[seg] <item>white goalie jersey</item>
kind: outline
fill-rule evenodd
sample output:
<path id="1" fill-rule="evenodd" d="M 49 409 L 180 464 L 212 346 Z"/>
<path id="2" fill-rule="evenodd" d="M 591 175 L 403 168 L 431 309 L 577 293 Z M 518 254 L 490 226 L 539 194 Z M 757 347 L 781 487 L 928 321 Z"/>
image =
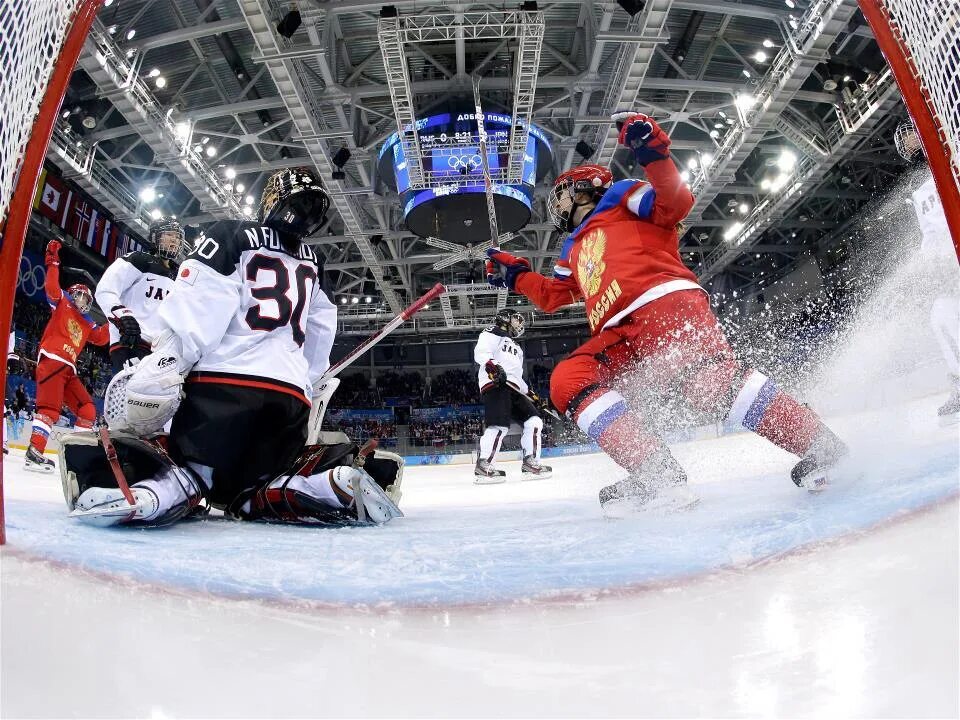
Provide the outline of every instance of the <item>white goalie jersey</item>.
<path id="1" fill-rule="evenodd" d="M 512 385 L 522 393 L 527 395 L 528 387 L 523 378 L 524 356 L 522 348 L 511 338 L 497 330 L 487 329 L 480 334 L 474 352 L 474 361 L 479 364 L 478 379 L 481 391 L 492 383 L 485 368 L 487 362 L 491 360 L 497 365 L 501 366 L 507 374 L 508 383 Z"/>
<path id="2" fill-rule="evenodd" d="M 933 177 L 929 175 L 925 182 L 912 195 L 912 202 L 917 216 L 921 234 L 921 253 L 930 258 L 938 258 L 955 257 L 956 253 L 952 243 L 952 237 L 948 227 L 941 202 Z"/>
<path id="3" fill-rule="evenodd" d="M 285 249 L 276 230 L 250 222 L 221 221 L 197 241 L 194 249 L 180 267 L 173 292 L 159 308 L 159 323 L 179 337 L 183 360 L 190 371 L 186 382 L 208 382 L 264 388 L 295 395 L 309 404 L 313 385 L 329 366 L 329 357 L 334 339 L 337 311 L 321 287 L 319 262 L 312 248 L 303 244 L 295 254 Z"/>

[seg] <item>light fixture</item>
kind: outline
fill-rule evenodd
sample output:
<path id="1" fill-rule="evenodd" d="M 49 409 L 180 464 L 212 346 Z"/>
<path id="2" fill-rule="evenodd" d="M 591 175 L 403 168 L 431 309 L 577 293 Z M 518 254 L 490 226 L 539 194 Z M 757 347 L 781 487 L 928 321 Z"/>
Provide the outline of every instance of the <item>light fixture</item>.
<path id="1" fill-rule="evenodd" d="M 680 179 L 685 183 L 689 182 L 690 176 L 690 175 L 689 171 L 685 170 L 680 173 Z"/>
<path id="2" fill-rule="evenodd" d="M 751 73 L 746 69 L 744 69 L 743 68 L 742 73 L 745 77 L 749 79 L 751 77 Z"/>
<path id="3" fill-rule="evenodd" d="M 206 148 L 205 152 L 207 156 L 211 158 L 215 156 L 217 152 L 216 148 L 212 145 L 208 145 Z"/>
<path id="4" fill-rule="evenodd" d="M 372 301 L 372 297 L 368 296 L 367 295 L 364 299 L 364 301 L 366 304 L 370 304 Z"/>
<path id="5" fill-rule="evenodd" d="M 430 305 L 428 304 L 424 306 L 424 310 L 428 310 L 430 309 Z"/>
<path id="6" fill-rule="evenodd" d="M 126 37 L 128 41 L 133 39 L 134 38 L 136 34 L 136 29 L 132 29 L 127 32 Z"/>
<path id="7" fill-rule="evenodd" d="M 696 157 L 691 157 L 687 162 L 687 168 L 691 170 L 696 169 L 698 165 L 698 161 Z"/>
<path id="8" fill-rule="evenodd" d="M 748 93 L 738 93 L 735 99 L 735 103 L 739 109 L 743 112 L 750 109 L 755 104 L 755 99 L 753 95 Z"/>
<path id="9" fill-rule="evenodd" d="M 760 183 L 760 189 L 763 191 L 769 191 L 771 187 L 772 182 L 771 182 L 770 178 L 764 178 Z"/>
<path id="10" fill-rule="evenodd" d="M 94 129 L 97 123 L 96 118 L 90 115 L 85 115 L 81 123 L 85 129 Z"/>
<path id="11" fill-rule="evenodd" d="M 788 8 L 793 9 L 796 7 L 794 0 L 785 0 L 785 3 Z"/>
<path id="12" fill-rule="evenodd" d="M 127 59 L 131 59 L 136 53 L 136 49 L 135 48 L 131 48 L 127 50 L 125 55 Z"/>
<path id="13" fill-rule="evenodd" d="M 237 183 L 236 186 L 236 190 L 238 193 L 242 193 L 245 189 L 245 185 L 242 183 Z"/>
<path id="14" fill-rule="evenodd" d="M 341 305 L 346 305 L 347 303 L 347 298 L 345 297 L 341 297 L 340 302 Z"/>
<path id="15" fill-rule="evenodd" d="M 153 202 L 156 198 L 156 193 L 153 187 L 145 187 L 140 191 L 139 196 L 141 200 L 148 203 Z"/>
<path id="16" fill-rule="evenodd" d="M 104 0 L 103 5 L 104 7 L 108 7 L 112 5 L 114 1 L 115 0 Z"/>
<path id="17" fill-rule="evenodd" d="M 224 190 L 228 192 L 232 192 L 233 190 L 233 185 L 229 183 L 227 183 L 223 185 L 224 189 Z"/>
<path id="18" fill-rule="evenodd" d="M 208 142 L 209 144 L 210 139 L 208 136 L 204 136 L 201 140 L 201 144 L 206 145 Z"/>
<path id="19" fill-rule="evenodd" d="M 276 24 L 277 33 L 289 40 L 301 25 L 302 21 L 300 12 L 296 10 L 291 10 Z"/>
<path id="20" fill-rule="evenodd" d="M 248 205 L 243 207 L 242 212 L 246 217 L 251 217 L 253 214 L 253 207 Z"/>
<path id="21" fill-rule="evenodd" d="M 791 17 L 788 22 L 788 23 L 792 29 L 797 30 L 799 26 L 795 18 Z"/>
<path id="22" fill-rule="evenodd" d="M 719 137 L 719 131 L 716 129 L 714 129 L 709 132 L 710 137 L 715 139 Z"/>
<path id="23" fill-rule="evenodd" d="M 107 30 L 110 35 L 114 35 L 118 29 L 116 24 L 115 26 L 115 24 L 108 27 Z"/>
<path id="24" fill-rule="evenodd" d="M 739 205 L 739 212 L 742 214 L 746 214 L 749 212 L 749 208 L 748 204 L 744 202 Z"/>
<path id="25" fill-rule="evenodd" d="M 175 132 L 178 138 L 182 141 L 186 141 L 189 135 L 190 127 L 188 123 L 184 122 L 180 122 L 175 125 Z"/>
<path id="26" fill-rule="evenodd" d="M 704 153 L 701 158 L 701 163 L 705 166 L 711 164 L 714 157 L 711 153 Z"/>
<path id="27" fill-rule="evenodd" d="M 795 167 L 797 160 L 796 155 L 788 149 L 784 149 L 778 158 L 776 163 L 778 168 L 785 173 L 790 171 Z"/>
<path id="28" fill-rule="evenodd" d="M 594 153 L 595 149 L 583 140 L 579 140 L 575 147 L 575 151 L 585 160 L 590 158 Z"/>
<path id="29" fill-rule="evenodd" d="M 763 48 L 764 47 L 769 49 L 774 47 L 775 46 L 773 42 L 773 41 L 768 38 L 762 41 Z"/>
<path id="30" fill-rule="evenodd" d="M 166 87 L 167 83 L 166 79 L 162 76 L 158 76 L 155 80 L 155 85 L 158 89 L 162 89 Z"/>
<path id="31" fill-rule="evenodd" d="M 193 148 L 196 153 L 201 153 L 203 150 L 203 146 L 199 144 L 195 144 Z"/>
<path id="32" fill-rule="evenodd" d="M 726 113 L 722 110 L 718 110 L 718 115 L 722 118 L 726 119 L 727 117 Z"/>
<path id="33" fill-rule="evenodd" d="M 245 204 L 250 205 L 254 204 L 254 199 L 252 195 L 247 195 L 244 200 Z"/>
<path id="34" fill-rule="evenodd" d="M 756 52 L 753 57 L 754 60 L 759 63 L 763 63 L 767 61 L 768 58 L 767 53 L 761 50 Z"/>
<path id="35" fill-rule="evenodd" d="M 351 300 L 351 304 L 358 304 L 359 302 L 359 298 L 357 297 L 353 297 Z"/>
<path id="36" fill-rule="evenodd" d="M 61 118 L 65 120 L 69 118 L 71 114 L 70 110 L 64 110 L 61 114 Z"/>
<path id="37" fill-rule="evenodd" d="M 742 229 L 744 225 L 740 222 L 735 222 L 725 230 L 723 234 L 723 239 L 726 241 L 731 241 Z"/>
<path id="38" fill-rule="evenodd" d="M 230 180 L 234 179 L 236 176 L 236 172 L 234 168 L 228 167 L 225 171 L 225 177 Z"/>
<path id="39" fill-rule="evenodd" d="M 163 216 L 162 215 L 161 211 L 157 208 L 153 208 L 150 212 L 150 216 L 153 220 L 157 220 L 161 218 Z"/>
<path id="40" fill-rule="evenodd" d="M 158 77 L 160 74 L 160 70 L 155 67 L 150 70 L 148 77 Z"/>

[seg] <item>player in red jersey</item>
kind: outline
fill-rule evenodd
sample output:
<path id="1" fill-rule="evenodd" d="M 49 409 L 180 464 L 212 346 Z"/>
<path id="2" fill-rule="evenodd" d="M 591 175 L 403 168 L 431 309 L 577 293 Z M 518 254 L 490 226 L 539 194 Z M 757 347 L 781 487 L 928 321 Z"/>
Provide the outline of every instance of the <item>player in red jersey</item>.
<path id="1" fill-rule="evenodd" d="M 633 112 L 614 116 L 622 124 L 619 141 L 632 149 L 648 180 L 614 180 L 609 168 L 587 164 L 561 174 L 547 203 L 556 228 L 568 234 L 551 279 L 532 271 L 527 260 L 495 249 L 489 250 L 488 276 L 491 282 L 523 294 L 548 313 L 584 299 L 592 337 L 556 366 L 551 379 L 551 400 L 631 475 L 601 490 L 600 501 L 607 515 L 616 515 L 657 504 L 684 506 L 697 501 L 686 487 L 686 475 L 661 439 L 618 389 L 639 382 L 665 395 L 679 395 L 689 405 L 753 431 L 802 459 L 791 473 L 796 485 L 816 490 L 826 482 L 826 470 L 847 452 L 845 446 L 810 409 L 797 402 L 762 374 L 739 363 L 710 308 L 708 296 L 680 259 L 678 226 L 695 202 L 669 154 L 670 139 L 653 119 Z"/>
<path id="2" fill-rule="evenodd" d="M 45 290 L 52 312 L 41 339 L 36 372 L 36 406 L 30 443 L 26 452 L 25 468 L 36 472 L 52 472 L 54 463 L 43 456 L 51 428 L 59 418 L 62 406 L 66 405 L 76 416 L 76 427 L 91 428 L 96 417 L 96 410 L 90 396 L 77 375 L 76 360 L 88 342 L 105 346 L 109 341 L 109 330 L 107 325 L 97 325 L 88 314 L 93 298 L 90 288 L 82 284 L 73 284 L 65 292 L 60 288 L 59 273 L 61 243 L 55 239 L 47 245 L 45 259 L 46 271 Z"/>

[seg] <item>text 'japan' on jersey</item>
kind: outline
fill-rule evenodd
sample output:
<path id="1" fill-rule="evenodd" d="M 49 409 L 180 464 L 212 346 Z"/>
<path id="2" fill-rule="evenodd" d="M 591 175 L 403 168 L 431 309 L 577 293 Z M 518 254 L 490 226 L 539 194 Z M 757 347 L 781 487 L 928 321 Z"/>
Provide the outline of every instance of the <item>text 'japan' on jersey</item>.
<path id="1" fill-rule="evenodd" d="M 321 289 L 317 256 L 309 246 L 301 245 L 293 252 L 287 249 L 276 231 L 252 222 L 222 221 L 201 237 L 181 267 L 172 294 L 160 305 L 161 322 L 180 337 L 185 362 L 193 366 L 188 380 L 263 387 L 307 398 L 311 397 L 311 387 L 327 368 L 336 325 L 336 308 Z"/>

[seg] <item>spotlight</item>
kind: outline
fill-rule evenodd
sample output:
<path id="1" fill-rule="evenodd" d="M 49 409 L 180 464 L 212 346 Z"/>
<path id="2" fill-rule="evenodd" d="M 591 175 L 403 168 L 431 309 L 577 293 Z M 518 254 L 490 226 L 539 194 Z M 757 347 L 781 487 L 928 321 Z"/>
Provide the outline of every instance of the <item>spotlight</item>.
<path id="1" fill-rule="evenodd" d="M 244 192 L 246 186 L 242 183 L 237 183 L 236 186 L 236 190 L 239 194 L 240 193 Z"/>
<path id="2" fill-rule="evenodd" d="M 341 305 L 343 305 L 347 304 L 347 298 L 345 297 L 341 297 L 340 302 Z"/>
<path id="3" fill-rule="evenodd" d="M 254 200 L 253 196 L 249 195 L 247 195 L 244 200 L 245 204 L 248 205 L 253 205 L 254 201 Z"/>
<path id="4" fill-rule="evenodd" d="M 206 148 L 205 152 L 207 156 L 211 158 L 215 156 L 217 152 L 216 148 L 212 145 L 208 145 Z"/>
<path id="5" fill-rule="evenodd" d="M 236 172 L 234 168 L 228 167 L 225 171 L 225 177 L 230 180 L 234 179 L 236 176 Z"/>
<path id="6" fill-rule="evenodd" d="M 148 77 L 152 78 L 157 77 L 161 74 L 159 69 L 155 67 L 149 72 Z"/>
<path id="7" fill-rule="evenodd" d="M 252 217 L 253 213 L 253 209 L 252 206 L 248 205 L 243 207 L 242 212 L 246 217 Z"/>
<path id="8" fill-rule="evenodd" d="M 350 151 L 345 147 L 341 147 L 333 157 L 332 159 L 332 163 L 339 168 L 344 167 L 351 157 Z"/>
<path id="9" fill-rule="evenodd" d="M 287 13 L 277 24 L 276 28 L 279 34 L 289 40 L 301 25 L 302 21 L 300 12 L 296 10 L 292 10 Z"/>
<path id="10" fill-rule="evenodd" d="M 166 87 L 167 83 L 166 79 L 162 76 L 160 76 L 155 79 L 155 85 L 158 89 L 162 89 Z"/>
<path id="11" fill-rule="evenodd" d="M 364 299 L 364 301 L 366 304 L 370 304 L 372 301 L 372 297 L 368 296 L 367 295 Z"/>
<path id="12" fill-rule="evenodd" d="M 643 10 L 645 6 L 645 0 L 617 0 L 617 4 L 629 14 L 629 15 L 634 16 Z"/>
<path id="13" fill-rule="evenodd" d="M 346 176 L 342 169 L 335 169 L 331 174 L 332 180 L 339 181 L 345 180 Z"/>
<path id="14" fill-rule="evenodd" d="M 128 41 L 133 39 L 134 38 L 136 34 L 136 29 L 132 29 L 126 34 L 126 38 Z"/>
<path id="15" fill-rule="evenodd" d="M 150 211 L 150 216 L 153 220 L 157 220 L 161 218 L 162 217 L 162 213 L 161 212 L 158 208 L 155 208 Z"/>
<path id="16" fill-rule="evenodd" d="M 590 158 L 596 150 L 584 141 L 581 140 L 576 143 L 575 150 L 585 160 Z"/>
<path id="17" fill-rule="evenodd" d="M 145 187 L 140 191 L 139 195 L 141 200 L 148 203 L 153 202 L 156 198 L 156 194 L 155 190 L 151 187 Z"/>
<path id="18" fill-rule="evenodd" d="M 359 302 L 359 298 L 357 297 L 353 297 L 351 300 L 351 304 L 358 304 Z"/>

